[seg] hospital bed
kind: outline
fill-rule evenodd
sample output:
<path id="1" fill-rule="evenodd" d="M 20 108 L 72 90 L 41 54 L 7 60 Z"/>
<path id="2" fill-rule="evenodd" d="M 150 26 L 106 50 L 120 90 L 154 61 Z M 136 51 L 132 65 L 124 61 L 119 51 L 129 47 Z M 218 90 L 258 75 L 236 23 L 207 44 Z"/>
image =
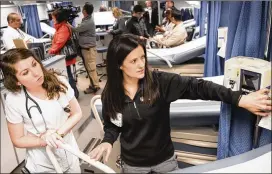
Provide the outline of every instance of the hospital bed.
<path id="1" fill-rule="evenodd" d="M 51 38 L 53 38 L 53 34 L 54 35 L 56 30 L 54 30 L 56 29 L 43 22 L 40 22 L 40 24 L 42 32 L 47 33 L 42 37 L 44 38 L 48 36 Z"/>
<path id="2" fill-rule="evenodd" d="M 212 162 L 207 164 L 190 167 L 189 168 L 176 170 L 169 173 L 271 173 L 271 148 L 272 144 L 267 144 L 269 145 L 266 145 L 242 154 L 224 159 Z"/>
<path id="3" fill-rule="evenodd" d="M 272 143 L 267 145 L 263 146 L 240 155 L 212 162 L 208 164 L 200 165 L 183 169 L 179 169 L 168 173 L 271 173 L 271 147 Z M 58 146 L 59 147 L 66 150 L 84 160 L 94 167 L 99 168 L 100 172 L 107 173 L 115 173 L 115 171 L 101 162 L 90 159 L 89 156 L 77 150 L 71 148 L 69 145 L 60 143 L 59 141 Z M 55 157 L 52 152 L 51 148 L 46 147 L 46 151 L 48 156 L 55 168 L 57 173 L 62 173 L 61 169 Z M 95 96 L 96 100 L 99 97 Z"/>
<path id="4" fill-rule="evenodd" d="M 205 53 L 206 43 L 206 35 L 202 37 L 178 46 L 176 47 L 171 48 L 153 49 L 147 49 L 147 53 L 148 63 L 152 65 L 167 65 L 170 67 L 174 65 L 178 65 L 191 59 L 201 55 Z"/>
<path id="5" fill-rule="evenodd" d="M 116 173 L 114 170 L 102 163 L 93 159 L 92 159 L 86 154 L 78 150 L 73 148 L 69 145 L 61 142 L 60 141 L 56 144 L 58 144 L 58 148 L 64 149 L 69 152 L 88 163 L 90 165 L 96 168 L 101 172 L 98 173 Z M 52 153 L 52 148 L 51 148 L 48 146 L 46 146 L 46 152 L 55 169 L 57 173 L 63 173 L 63 172 L 53 152 Z"/>
<path id="6" fill-rule="evenodd" d="M 205 52 L 206 44 L 206 36 L 202 36 L 204 37 L 199 38 L 178 46 L 176 47 L 171 48 L 151 49 L 147 49 L 147 55 L 148 63 L 152 68 L 157 69 L 163 71 L 170 72 L 182 75 L 189 74 L 187 75 L 198 77 L 203 77 L 204 67 L 204 58 L 200 56 L 202 56 Z M 200 60 L 200 63 L 192 63 L 188 64 L 188 62 L 191 62 L 195 60 Z M 148 45 L 150 45 L 149 42 Z"/>
<path id="7" fill-rule="evenodd" d="M 184 20 L 183 24 L 185 28 L 192 27 L 194 27 L 196 25 L 196 21 L 193 19 L 185 21 Z"/>

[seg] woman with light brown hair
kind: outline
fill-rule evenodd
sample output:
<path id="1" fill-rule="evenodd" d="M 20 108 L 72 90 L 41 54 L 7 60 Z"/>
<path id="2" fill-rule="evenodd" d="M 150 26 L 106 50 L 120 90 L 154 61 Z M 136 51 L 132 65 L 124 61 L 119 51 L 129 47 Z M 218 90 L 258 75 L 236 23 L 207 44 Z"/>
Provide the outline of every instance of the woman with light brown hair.
<path id="1" fill-rule="evenodd" d="M 22 48 L 18 48 L 9 50 L 1 56 L 1 60 L 0 67 L 4 76 L 4 86 L 9 91 L 6 97 L 5 104 L 5 111 L 10 138 L 14 146 L 18 148 L 26 148 L 26 156 L 25 158 L 27 170 L 31 173 L 48 173 L 55 172 L 54 168 L 51 162 L 48 158 L 45 150 L 45 146 L 49 146 L 55 148 L 53 151 L 63 171 L 71 173 L 80 173 L 79 159 L 71 153 L 57 147 L 57 141 L 61 141 L 70 145 L 77 150 L 78 148 L 75 138 L 72 132 L 72 128 L 77 124 L 82 117 L 81 109 L 74 95 L 74 92 L 65 77 L 60 76 L 53 72 L 45 69 L 39 60 L 30 50 Z"/>
<path id="2" fill-rule="evenodd" d="M 116 7 L 113 7 L 112 9 L 112 13 L 115 19 L 116 19 L 113 25 L 113 29 L 109 31 L 113 36 L 115 36 L 121 34 L 125 31 L 125 19 L 122 17 L 123 15 L 120 9 Z"/>

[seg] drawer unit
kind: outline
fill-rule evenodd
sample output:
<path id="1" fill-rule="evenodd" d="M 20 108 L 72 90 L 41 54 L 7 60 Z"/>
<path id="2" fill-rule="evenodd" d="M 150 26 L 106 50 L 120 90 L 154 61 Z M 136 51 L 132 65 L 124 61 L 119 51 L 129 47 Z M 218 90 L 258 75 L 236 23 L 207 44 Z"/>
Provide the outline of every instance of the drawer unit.
<path id="1" fill-rule="evenodd" d="M 213 128 L 209 127 L 190 127 L 192 128 L 172 129 L 171 134 L 171 136 L 177 157 L 178 162 L 179 164 L 179 168 L 184 168 L 197 165 L 205 164 L 216 160 L 217 150 L 217 134 L 218 134 Z"/>

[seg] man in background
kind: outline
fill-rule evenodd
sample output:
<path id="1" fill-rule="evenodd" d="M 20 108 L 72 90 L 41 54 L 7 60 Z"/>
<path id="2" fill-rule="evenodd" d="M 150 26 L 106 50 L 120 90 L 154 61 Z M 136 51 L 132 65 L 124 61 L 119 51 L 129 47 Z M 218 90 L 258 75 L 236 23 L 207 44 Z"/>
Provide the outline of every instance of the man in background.
<path id="1" fill-rule="evenodd" d="M 92 4 L 86 3 L 83 7 L 82 11 L 83 15 L 82 23 L 77 27 L 70 26 L 73 31 L 78 32 L 78 41 L 81 48 L 81 50 L 85 67 L 88 75 L 90 79 L 90 86 L 85 90 L 84 91 L 85 94 L 88 94 L 97 92 L 100 88 L 96 70 L 96 58 L 97 54 L 96 45 L 96 36 L 94 19 L 93 19 L 92 15 L 94 8 Z"/>
<path id="2" fill-rule="evenodd" d="M 21 39 L 25 41 L 26 43 L 39 42 L 49 42 L 52 40 L 48 39 L 38 39 L 24 32 L 20 29 L 22 22 L 21 24 L 22 19 L 20 15 L 16 13 L 10 13 L 7 17 L 8 27 L 5 29 L 4 30 L 2 38 L 3 43 L 7 51 L 8 50 L 13 48 L 17 48 L 16 47 L 13 41 L 15 39 Z"/>
<path id="3" fill-rule="evenodd" d="M 162 14 L 163 19 L 165 16 L 165 14 L 166 10 L 170 9 L 171 10 L 178 10 L 174 5 L 174 1 L 166 1 L 165 6 L 165 8 Z"/>
<path id="4" fill-rule="evenodd" d="M 141 39 L 145 38 L 149 38 L 150 36 L 148 32 L 144 21 L 142 17 L 143 17 L 144 10 L 142 6 L 140 5 L 135 5 L 133 9 L 132 16 L 127 22 L 126 25 L 126 33 L 130 33 L 136 35 L 138 35 Z"/>
<path id="5" fill-rule="evenodd" d="M 147 30 L 149 34 L 149 35 L 153 36 L 154 34 L 155 27 L 158 25 L 158 7 L 153 4 L 152 1 L 146 1 L 145 4 L 146 4 L 145 13 L 144 12 L 143 16 L 146 26 Z"/>

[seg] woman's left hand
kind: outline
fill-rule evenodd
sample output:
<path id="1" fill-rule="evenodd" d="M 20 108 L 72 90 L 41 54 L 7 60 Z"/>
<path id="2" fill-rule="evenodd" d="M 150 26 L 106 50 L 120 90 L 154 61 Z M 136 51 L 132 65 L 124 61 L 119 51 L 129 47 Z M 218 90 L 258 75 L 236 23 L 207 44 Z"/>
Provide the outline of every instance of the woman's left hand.
<path id="1" fill-rule="evenodd" d="M 247 95 L 243 95 L 238 104 L 238 106 L 246 109 L 256 115 L 261 116 L 268 116 L 272 109 L 271 98 L 271 92 L 268 96 L 269 90 L 267 89 L 263 89 L 255 92 L 253 92 Z"/>
<path id="2" fill-rule="evenodd" d="M 62 137 L 58 134 L 57 134 L 56 130 L 52 129 L 47 130 L 44 134 L 42 134 L 41 138 L 46 142 L 48 146 L 56 148 L 58 148 L 57 141 L 62 141 L 60 142 L 64 143 L 64 141 Z"/>

